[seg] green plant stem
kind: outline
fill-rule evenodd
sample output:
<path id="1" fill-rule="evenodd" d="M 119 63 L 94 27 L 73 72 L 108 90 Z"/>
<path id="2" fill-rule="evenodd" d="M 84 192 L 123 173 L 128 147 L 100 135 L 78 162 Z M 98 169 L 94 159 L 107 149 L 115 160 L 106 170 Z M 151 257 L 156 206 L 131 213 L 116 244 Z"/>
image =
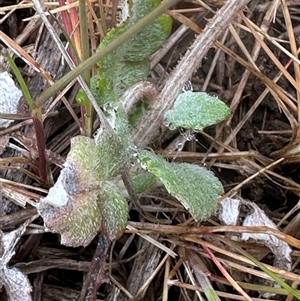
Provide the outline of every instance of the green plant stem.
<path id="1" fill-rule="evenodd" d="M 31 95 L 27 86 L 20 71 L 19 70 L 11 56 L 8 54 L 6 54 L 6 57 L 9 63 L 9 64 L 13 71 L 17 79 L 22 91 L 25 98 L 31 110 L 34 111 L 36 107 L 32 99 Z"/>
<path id="2" fill-rule="evenodd" d="M 150 13 L 140 20 L 134 25 L 120 36 L 119 38 L 115 40 L 110 43 L 105 47 L 85 61 L 81 63 L 75 68 L 46 90 L 39 98 L 35 105 L 39 107 L 58 91 L 63 88 L 74 79 L 80 75 L 85 71 L 83 70 L 89 69 L 93 66 L 101 59 L 114 50 L 131 37 L 140 32 L 144 28 L 151 23 L 167 10 L 170 7 L 178 2 L 180 0 L 164 0 L 161 5 L 156 8 Z"/>
<path id="3" fill-rule="evenodd" d="M 80 32 L 81 48 L 82 52 L 81 61 L 85 61 L 89 58 L 90 54 L 89 40 L 88 29 L 87 24 L 88 24 L 87 20 L 87 16 L 86 5 L 85 0 L 79 0 L 79 10 Z M 86 103 L 84 107 L 85 109 L 85 114 L 81 117 L 84 119 L 86 135 L 89 137 L 93 136 L 92 135 L 93 125 L 93 108 L 90 101 L 86 98 Z M 87 67 L 82 74 L 83 78 L 89 87 L 90 85 L 90 71 Z"/>
<path id="4" fill-rule="evenodd" d="M 39 176 L 43 179 L 41 180 L 47 181 L 47 172 L 48 162 L 47 164 L 45 149 L 46 149 L 45 144 L 42 115 L 41 108 L 37 107 L 32 98 L 30 92 L 26 83 L 22 75 L 14 61 L 11 56 L 7 53 L 6 57 L 15 75 L 22 90 L 24 96 L 28 103 L 28 105 L 31 110 L 32 117 L 35 130 L 36 137 L 36 141 L 39 155 Z"/>

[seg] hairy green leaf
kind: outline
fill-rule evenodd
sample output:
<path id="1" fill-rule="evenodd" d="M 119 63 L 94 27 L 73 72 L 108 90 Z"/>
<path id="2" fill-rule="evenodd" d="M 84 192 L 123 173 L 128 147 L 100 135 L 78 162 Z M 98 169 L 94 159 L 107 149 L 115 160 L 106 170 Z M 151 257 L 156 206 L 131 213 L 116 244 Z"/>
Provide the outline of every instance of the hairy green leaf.
<path id="1" fill-rule="evenodd" d="M 139 170 L 137 171 L 131 171 L 130 174 L 131 179 L 133 186 L 134 189 L 137 194 L 142 194 L 148 191 L 152 188 L 157 184 L 157 177 L 153 174 L 147 171 L 143 170 Z"/>
<path id="2" fill-rule="evenodd" d="M 106 182 L 103 186 L 101 190 L 100 195 L 98 202 L 101 209 L 102 223 L 101 229 L 105 236 L 111 241 L 118 239 L 121 236 L 125 229 L 127 224 L 128 210 L 128 205 L 126 200 L 119 192 L 116 186 L 111 183 Z"/>
<path id="3" fill-rule="evenodd" d="M 71 139 L 71 150 L 68 156 L 69 161 L 73 167 L 72 179 L 71 177 L 68 182 L 77 182 L 80 187 L 84 186 L 86 187 L 98 181 L 111 179 L 120 173 L 126 161 L 127 153 L 126 145 L 124 145 L 119 137 L 108 131 L 99 129 L 96 135 L 95 140 L 84 136 L 78 136 Z"/>
<path id="4" fill-rule="evenodd" d="M 69 163 L 64 166 L 70 170 L 70 174 L 69 178 L 66 178 L 66 182 L 65 186 L 68 191 L 72 191 L 67 188 L 67 185 L 73 185 L 77 184 L 77 190 L 79 191 L 83 189 L 86 185 L 94 183 L 100 180 L 101 176 L 98 171 L 101 159 L 99 163 L 98 160 L 94 160 L 95 154 L 97 154 L 98 150 L 94 140 L 88 137 L 82 136 L 77 136 L 71 139 L 71 149 L 68 155 L 67 162 Z"/>
<path id="5" fill-rule="evenodd" d="M 61 234 L 61 243 L 65 245 L 75 247 L 88 245 L 97 234 L 101 225 L 101 214 L 100 209 L 97 203 L 98 196 L 96 190 L 85 191 L 71 195 L 66 195 L 66 202 L 64 201 L 62 205 L 54 202 L 58 194 L 64 195 L 65 193 L 62 186 L 58 185 L 59 179 L 53 188 L 51 188 L 47 197 L 41 200 L 38 207 L 39 214 L 43 217 L 45 226 L 48 229 L 52 232 Z"/>
<path id="6" fill-rule="evenodd" d="M 118 140 L 123 146 L 123 148 L 127 150 L 130 145 L 132 145 L 132 135 L 131 128 L 128 121 L 128 117 L 123 107 L 120 103 L 116 103 L 112 106 L 108 104 L 104 108 L 107 119 L 115 133 L 118 138 Z M 125 159 L 123 155 L 123 162 L 124 160 Z"/>
<path id="7" fill-rule="evenodd" d="M 41 200 L 38 206 L 38 212 L 43 218 L 46 227 L 53 232 L 61 234 L 61 242 L 66 245 L 76 247 L 74 246 L 88 245 L 101 229 L 110 240 L 119 237 L 125 228 L 127 220 L 127 202 L 117 191 L 114 185 L 109 182 L 122 172 L 124 165 L 128 160 L 128 153 L 126 148 L 117 136 L 110 132 L 100 129 L 96 135 L 95 140 L 87 137 L 81 136 L 72 138 L 70 151 L 63 169 L 55 185 L 51 188 L 47 197 Z"/>
<path id="8" fill-rule="evenodd" d="M 143 150 L 139 154 L 139 158 L 142 163 L 146 165 L 147 169 L 162 181 L 169 193 L 173 195 L 182 203 L 184 207 L 188 209 L 195 220 L 202 220 L 206 219 L 212 215 L 216 209 L 218 197 L 223 193 L 223 187 L 221 183 L 212 172 L 203 167 L 198 167 L 200 166 L 184 163 L 169 163 L 161 157 L 152 152 Z"/>
<path id="9" fill-rule="evenodd" d="M 189 91 L 179 95 L 175 102 L 173 109 L 166 112 L 164 117 L 167 124 L 171 127 L 179 128 L 180 127 L 190 129 L 199 130 L 203 130 L 206 126 L 214 125 L 228 118 L 230 114 L 230 109 L 222 101 L 215 97 L 211 96 L 204 92 L 193 92 Z"/>
<path id="10" fill-rule="evenodd" d="M 95 140 L 97 147 L 97 152 L 93 159 L 98 161 L 98 170 L 99 174 L 102 179 L 111 179 L 116 176 L 122 173 L 124 167 L 128 161 L 128 146 L 125 142 L 125 140 L 127 144 L 127 137 L 122 137 L 115 135 L 115 134 L 105 130 L 105 131 L 101 133 L 99 139 L 97 134 Z"/>
<path id="11" fill-rule="evenodd" d="M 98 93 L 95 99 L 101 98 L 100 105 L 117 101 L 122 93 L 130 86 L 146 78 L 149 71 L 149 59 L 150 55 L 160 48 L 168 37 L 171 31 L 172 22 L 170 17 L 166 15 L 162 15 L 138 34 L 134 36 L 124 43 L 114 51 L 98 62 L 99 69 L 98 74 L 99 75 L 98 82 L 99 86 L 97 88 L 91 87 L 93 94 Z M 141 0 L 132 0 L 132 5 L 129 9 L 129 18 L 116 28 L 111 30 L 107 35 L 98 48 L 100 50 L 112 41 L 118 38 L 123 32 L 129 28 L 145 15 L 153 10 L 161 2 L 156 0 L 147 1 Z"/>
<path id="12" fill-rule="evenodd" d="M 65 245 L 74 247 L 81 246 L 85 246 L 89 244 L 100 230 L 111 241 L 119 238 L 125 229 L 127 223 L 128 207 L 126 199 L 120 194 L 114 184 L 107 182 L 101 182 L 101 185 L 97 188 L 86 191 L 82 191 L 71 195 L 67 194 L 59 184 L 60 178 L 55 186 L 51 188 L 47 197 L 42 199 L 38 207 L 38 212 L 44 218 L 45 227 L 52 232 L 61 234 L 61 243 Z M 66 200 L 59 204 L 54 202 L 54 199 L 59 193 L 61 196 L 66 195 Z"/>

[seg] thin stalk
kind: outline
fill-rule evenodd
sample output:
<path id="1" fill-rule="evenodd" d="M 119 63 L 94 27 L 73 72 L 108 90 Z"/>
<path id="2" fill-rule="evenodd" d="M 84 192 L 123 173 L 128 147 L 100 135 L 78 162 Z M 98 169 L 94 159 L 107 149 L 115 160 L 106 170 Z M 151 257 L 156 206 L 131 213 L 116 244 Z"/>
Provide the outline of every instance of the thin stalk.
<path id="1" fill-rule="evenodd" d="M 80 30 L 78 27 L 79 20 L 78 19 L 78 13 L 75 7 L 69 10 L 72 30 L 72 39 L 74 42 L 75 47 L 80 57 L 81 55 L 81 49 L 80 34 Z M 76 0 L 71 0 L 68 2 L 72 3 L 76 3 L 78 1 Z"/>
<path id="2" fill-rule="evenodd" d="M 28 87 L 25 82 L 23 77 L 11 56 L 8 53 L 6 56 L 9 63 L 15 75 L 22 90 L 24 97 L 25 97 L 32 112 L 32 117 L 35 130 L 36 137 L 36 141 L 39 155 L 39 175 L 43 181 L 47 181 L 47 166 L 48 166 L 46 158 L 45 149 L 46 149 L 45 144 L 44 134 L 43 127 L 43 120 L 42 115 L 41 108 L 37 107 L 32 98 Z"/>
<path id="3" fill-rule="evenodd" d="M 62 20 L 64 27 L 58 21 L 57 23 L 68 42 L 71 48 L 70 53 L 70 55 L 72 59 L 74 62 L 78 62 L 79 61 L 78 57 L 77 52 L 75 49 L 74 38 L 73 41 L 71 37 L 72 31 L 72 25 L 69 12 L 65 10 L 64 10 L 61 12 Z M 58 0 L 59 6 L 62 7 L 65 5 L 65 1 L 63 0 Z M 75 8 L 71 8 L 70 11 L 75 10 Z"/>
<path id="4" fill-rule="evenodd" d="M 90 57 L 89 36 L 88 26 L 86 5 L 85 0 L 79 0 L 79 12 L 80 32 L 81 48 L 82 52 L 81 61 L 85 61 L 86 60 Z M 85 111 L 85 115 L 81 117 L 84 119 L 86 135 L 89 137 L 93 136 L 92 135 L 93 125 L 93 108 L 90 101 L 86 98 Z M 83 79 L 84 79 L 88 86 L 90 86 L 90 70 L 86 68 L 82 74 Z"/>
<path id="5" fill-rule="evenodd" d="M 109 247 L 111 242 L 100 232 L 98 243 L 91 263 L 89 271 L 85 279 L 81 293 L 77 301 L 89 301 L 96 300 L 97 291 L 99 287 L 105 280 L 105 267 L 106 259 Z"/>
<path id="6" fill-rule="evenodd" d="M 194 252 L 190 250 L 186 249 L 184 249 L 185 255 L 189 263 L 192 268 L 199 283 L 207 299 L 207 300 L 212 301 L 220 301 L 220 300 L 209 279 L 210 273 L 204 263 L 198 255 Z"/>
<path id="7" fill-rule="evenodd" d="M 31 115 L 27 114 L 22 115 L 20 114 L 12 114 L 4 113 L 0 113 L 0 118 L 3 119 L 13 120 L 15 121 L 19 120 L 21 121 L 31 119 Z M 3 133 L 2 129 L 1 131 L 1 135 Z"/>
<path id="8" fill-rule="evenodd" d="M 104 35 L 106 35 L 108 30 L 107 29 L 107 25 L 106 21 L 105 14 L 103 6 L 103 0 L 100 0 L 99 3 L 99 9 L 101 21 L 102 28 Z M 112 8 L 115 10 L 117 8 L 117 4 L 115 4 L 115 8 Z"/>
<path id="9" fill-rule="evenodd" d="M 16 77 L 20 86 L 24 96 L 31 110 L 33 111 L 37 108 L 36 107 L 32 99 L 31 95 L 27 86 L 19 70 L 11 56 L 8 54 L 6 54 L 6 57 L 10 65 L 10 66 Z"/>
<path id="10" fill-rule="evenodd" d="M 36 140 L 39 156 L 39 176 L 45 181 L 49 184 L 47 180 L 48 168 L 48 162 L 47 162 L 45 150 L 46 150 L 44 134 L 43 124 L 40 120 L 39 117 L 33 117 L 33 122 L 35 130 Z"/>
<path id="11" fill-rule="evenodd" d="M 252 301 L 252 299 L 237 283 L 222 265 L 220 262 L 207 246 L 203 245 L 202 246 L 203 248 L 210 258 L 215 264 L 223 275 L 232 286 L 240 295 L 244 297 L 245 300 Z"/>

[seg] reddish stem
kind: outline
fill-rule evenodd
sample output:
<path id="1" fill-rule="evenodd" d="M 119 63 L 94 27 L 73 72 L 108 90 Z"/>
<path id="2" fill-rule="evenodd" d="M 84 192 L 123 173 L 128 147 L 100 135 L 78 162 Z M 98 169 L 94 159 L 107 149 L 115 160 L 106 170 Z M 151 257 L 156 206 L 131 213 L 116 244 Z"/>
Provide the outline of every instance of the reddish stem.
<path id="1" fill-rule="evenodd" d="M 73 30 L 73 23 L 70 17 L 72 17 L 72 14 L 76 13 L 76 8 L 71 8 L 70 11 L 64 10 L 61 12 L 62 20 L 66 32 L 71 40 L 74 42 L 74 38 L 71 37 Z M 72 58 L 72 60 L 76 63 L 77 60 L 72 49 L 70 49 L 70 54 Z M 62 7 L 65 5 L 65 1 L 63 0 L 58 0 L 59 6 Z M 77 20 L 78 22 L 78 17 Z"/>
<path id="2" fill-rule="evenodd" d="M 70 36 L 72 32 L 72 28 L 69 14 L 67 10 L 63 10 L 61 13 L 63 23 L 65 27 L 66 33 Z M 63 0 L 58 0 L 59 6 L 62 7 L 65 5 L 65 1 Z"/>
<path id="3" fill-rule="evenodd" d="M 47 179 L 47 163 L 45 150 L 46 150 L 45 144 L 44 133 L 43 125 L 42 123 L 37 117 L 33 117 L 33 123 L 35 128 L 37 145 L 38 149 L 39 157 L 39 175 L 45 182 Z"/>

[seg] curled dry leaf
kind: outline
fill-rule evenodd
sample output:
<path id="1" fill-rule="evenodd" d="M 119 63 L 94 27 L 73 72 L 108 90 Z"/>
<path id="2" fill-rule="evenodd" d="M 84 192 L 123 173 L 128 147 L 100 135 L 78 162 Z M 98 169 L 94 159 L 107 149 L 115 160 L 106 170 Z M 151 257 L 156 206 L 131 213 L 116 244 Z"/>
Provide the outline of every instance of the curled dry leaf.
<path id="1" fill-rule="evenodd" d="M 27 301 L 32 301 L 31 292 L 32 288 L 28 279 L 23 273 L 16 268 L 10 268 L 7 266 L 15 251 L 15 247 L 20 238 L 25 231 L 27 226 L 30 221 L 28 221 L 23 225 L 15 230 L 5 234 L 0 230 L 0 288 L 4 285 L 9 300 L 13 300 L 20 301 L 18 300 Z"/>
<path id="2" fill-rule="evenodd" d="M 21 271 L 16 268 L 10 268 L 4 267 L 2 271 L 3 273 L 0 278 L 2 278 L 1 280 L 6 290 L 6 293 L 10 296 L 8 300 L 17 301 L 21 300 L 24 301 L 30 301 L 32 300 L 31 293 L 32 290 L 31 285 L 27 277 Z"/>
<path id="3" fill-rule="evenodd" d="M 238 220 L 241 220 L 240 213 L 240 207 L 243 205 L 250 209 L 250 214 L 243 218 L 242 225 L 246 227 L 261 226 L 266 226 L 275 229 L 277 229 L 276 225 L 273 222 L 265 213 L 262 209 L 258 207 L 255 203 L 241 199 L 227 198 L 220 203 L 220 213 L 219 217 L 222 222 L 228 225 L 236 225 Z M 245 241 L 250 241 L 265 245 L 267 247 L 272 251 L 275 256 L 274 265 L 282 269 L 291 270 L 291 261 L 292 263 L 291 255 L 292 251 L 287 243 L 279 239 L 273 235 L 261 233 L 245 233 L 240 236 L 240 240 Z"/>
<path id="4" fill-rule="evenodd" d="M 3 72 L 1 73 L 0 74 L 0 113 L 9 114 L 16 114 L 18 110 L 19 102 L 22 95 L 22 94 L 21 90 L 17 88 L 9 73 L 7 72 Z M 2 119 L 0 117 L 0 128 L 3 127 L 8 127 L 13 121 L 14 120 Z"/>

